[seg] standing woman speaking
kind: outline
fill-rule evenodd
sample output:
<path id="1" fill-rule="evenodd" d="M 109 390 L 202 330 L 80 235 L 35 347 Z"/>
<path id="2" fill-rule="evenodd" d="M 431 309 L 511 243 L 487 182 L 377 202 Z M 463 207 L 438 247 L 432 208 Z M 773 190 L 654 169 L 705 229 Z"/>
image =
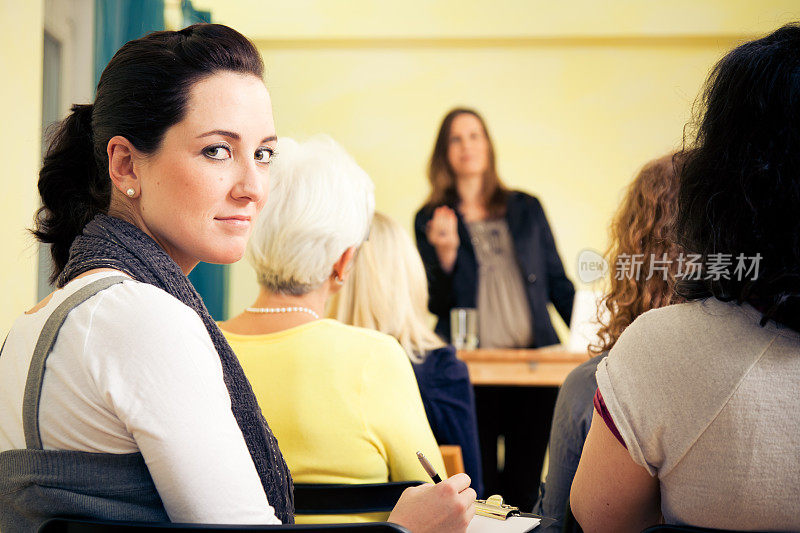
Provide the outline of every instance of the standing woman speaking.
<path id="1" fill-rule="evenodd" d="M 445 340 L 450 338 L 450 310 L 454 308 L 477 308 L 479 344 L 480 348 L 527 348 L 551 345 L 560 342 L 548 315 L 547 303 L 551 301 L 566 323 L 570 322 L 575 288 L 566 275 L 541 204 L 536 198 L 520 191 L 507 190 L 496 172 L 494 149 L 483 119 L 474 109 L 457 108 L 448 113 L 441 124 L 429 165 L 430 197 L 415 217 L 415 230 L 418 247 L 426 267 L 430 290 L 429 308 L 438 318 L 436 330 Z M 475 391 L 487 494 L 500 489 L 508 501 L 516 505 L 533 506 L 548 435 L 534 435 L 532 427 L 548 428 L 556 391 L 481 387 Z M 496 443 L 499 434 L 505 437 L 505 475 L 497 472 Z M 508 414 L 508 420 L 498 420 L 498 413 Z"/>

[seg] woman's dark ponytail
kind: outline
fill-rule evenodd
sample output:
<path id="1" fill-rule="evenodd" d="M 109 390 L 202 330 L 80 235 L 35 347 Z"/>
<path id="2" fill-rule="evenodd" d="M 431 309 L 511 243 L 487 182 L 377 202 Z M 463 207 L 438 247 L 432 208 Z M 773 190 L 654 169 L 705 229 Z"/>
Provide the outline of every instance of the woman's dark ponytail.
<path id="1" fill-rule="evenodd" d="M 158 149 L 166 130 L 183 119 L 193 84 L 219 71 L 227 71 L 263 77 L 263 63 L 257 50 L 251 42 L 230 27 L 214 24 L 197 24 L 178 31 L 153 32 L 144 37 L 127 43 L 118 50 L 101 75 L 93 105 L 74 105 L 71 113 L 60 125 L 50 144 L 39 177 L 39 189 L 43 205 L 37 213 L 33 233 L 40 241 L 52 244 L 53 271 L 51 281 L 56 279 L 67 263 L 72 242 L 98 213 L 107 213 L 111 202 L 112 185 L 108 172 L 107 144 L 115 136 L 123 136 L 142 154 L 153 154 Z"/>
<path id="2" fill-rule="evenodd" d="M 61 122 L 52 139 L 39 174 L 38 188 L 43 204 L 36 214 L 34 234 L 41 242 L 52 244 L 51 251 L 54 267 L 50 278 L 51 284 L 66 264 L 72 242 L 90 220 L 99 213 L 107 211 L 110 202 L 111 182 L 106 173 L 101 177 L 95 156 L 92 129 L 92 104 L 73 106 L 70 114 Z"/>

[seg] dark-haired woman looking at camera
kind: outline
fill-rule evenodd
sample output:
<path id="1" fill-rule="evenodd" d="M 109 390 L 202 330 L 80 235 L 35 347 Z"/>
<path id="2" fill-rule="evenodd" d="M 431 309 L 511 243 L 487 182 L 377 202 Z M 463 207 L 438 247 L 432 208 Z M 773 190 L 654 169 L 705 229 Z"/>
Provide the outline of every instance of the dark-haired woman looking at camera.
<path id="1" fill-rule="evenodd" d="M 543 209 L 538 199 L 523 192 L 508 190 L 497 175 L 494 148 L 483 119 L 475 110 L 459 108 L 449 112 L 441 124 L 429 165 L 430 197 L 414 218 L 417 244 L 425 265 L 429 283 L 429 308 L 438 318 L 436 332 L 446 340 L 450 340 L 450 310 L 454 308 L 477 308 L 479 347 L 484 348 L 527 348 L 551 345 L 559 342 L 547 309 L 548 302 L 552 302 L 564 321 L 569 325 L 575 289 L 566 275 Z M 512 504 L 529 509 L 535 501 L 556 391 L 544 389 L 478 387 L 475 392 L 486 492 L 490 494 L 500 491 Z M 497 471 L 497 441 L 499 434 L 505 437 L 505 467 L 502 474 Z M 519 423 L 519 412 L 536 421 L 536 425 Z"/>
<path id="2" fill-rule="evenodd" d="M 177 31 L 156 32 L 122 46 L 102 73 L 93 105 L 76 105 L 60 127 L 47 152 L 38 182 L 43 203 L 34 232 L 42 242 L 51 243 L 57 291 L 16 320 L 5 342 L 0 359 L 0 530 L 33 531 L 53 515 L 114 520 L 266 524 L 293 521 L 292 477 L 237 360 L 186 276 L 198 262 L 231 263 L 241 258 L 253 223 L 266 199 L 269 167 L 276 141 L 269 95 L 264 84 L 262 59 L 251 42 L 229 27 L 203 24 Z M 405 492 L 390 519 L 421 531 L 463 531 L 473 509 L 446 482 Z"/>
<path id="3" fill-rule="evenodd" d="M 571 491 L 571 509 L 585 531 L 637 531 L 660 522 L 713 528 L 753 531 L 800 531 L 800 457 L 797 437 L 800 433 L 800 244 L 800 150 L 800 25 L 790 24 L 765 37 L 736 47 L 716 65 L 707 83 L 702 101 L 704 108 L 697 135 L 680 174 L 676 230 L 677 240 L 689 254 L 696 254 L 703 271 L 698 275 L 685 263 L 676 291 L 689 301 L 645 313 L 630 324 L 598 368 L 594 415 Z"/>

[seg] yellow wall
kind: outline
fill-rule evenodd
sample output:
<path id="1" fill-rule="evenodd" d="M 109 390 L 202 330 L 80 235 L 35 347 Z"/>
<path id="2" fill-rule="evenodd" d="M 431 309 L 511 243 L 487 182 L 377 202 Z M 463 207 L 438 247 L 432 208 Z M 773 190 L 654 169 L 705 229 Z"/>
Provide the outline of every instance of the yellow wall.
<path id="1" fill-rule="evenodd" d="M 193 0 L 197 9 L 211 9 L 215 21 L 232 25 L 256 41 L 265 58 L 279 134 L 301 138 L 321 131 L 331 134 L 351 152 L 376 182 L 377 207 L 410 227 L 413 214 L 426 195 L 425 166 L 440 118 L 452 105 L 473 105 L 485 115 L 497 146 L 499 169 L 508 184 L 540 196 L 546 208 L 568 273 L 575 279 L 575 260 L 580 249 L 605 247 L 607 222 L 625 185 L 645 161 L 679 145 L 690 107 L 709 68 L 724 51 L 743 39 L 752 38 L 800 16 L 797 0 L 705 0 L 643 1 L 637 0 L 547 2 L 540 0 L 507 0 L 493 3 L 461 0 L 386 2 L 375 0 L 299 0 L 265 3 L 260 0 Z M 7 330 L 13 317 L 36 300 L 36 247 L 26 233 L 37 205 L 35 183 L 39 157 L 43 3 L 2 0 L 2 20 L 14 20 L 0 36 L 0 72 L 9 73 L 11 82 L 0 84 L 1 101 L 7 102 L 0 125 L 5 138 L 14 141 L 13 155 L 5 159 L 5 184 L 0 233 L 7 252 L 0 259 L 0 284 L 7 303 L 0 312 L 0 332 Z M 257 287 L 247 264 L 234 264 L 229 308 L 234 312 L 249 304 Z"/>
<path id="2" fill-rule="evenodd" d="M 0 238 L 4 251 L 0 255 L 0 293 L 4 302 L 0 309 L 0 334 L 4 336 L 16 316 L 23 310 L 32 306 L 36 301 L 37 245 L 25 230 L 31 226 L 34 211 L 39 206 L 36 185 L 40 156 L 43 25 L 43 2 L 39 0 L 23 1 L 3 0 L 0 4 L 0 19 L 6 22 L 0 36 L 0 70 L 3 74 L 3 81 L 0 85 L 0 102 L 3 102 L 0 121 L 0 136 L 4 143 L 2 201 L 0 212 Z"/>
<path id="3" fill-rule="evenodd" d="M 496 145 L 500 173 L 508 185 L 536 194 L 545 206 L 568 274 L 575 280 L 577 255 L 584 248 L 605 249 L 607 224 L 625 185 L 645 161 L 678 147 L 693 101 L 710 67 L 724 52 L 742 40 L 755 37 L 800 16 L 797 1 L 691 0 L 641 2 L 637 0 L 552 2 L 523 0 L 484 2 L 458 0 L 387 2 L 356 0 L 345 3 L 320 0 L 301 0 L 263 4 L 256 0 L 218 2 L 195 0 L 195 6 L 212 10 L 214 21 L 232 25 L 256 41 L 265 59 L 279 135 L 303 138 L 317 132 L 328 132 L 348 149 L 376 182 L 377 207 L 411 228 L 413 214 L 427 195 L 425 168 L 440 119 L 451 106 L 470 105 L 484 113 Z M 234 313 L 252 302 L 257 286 L 247 264 L 234 265 L 229 309 Z"/>

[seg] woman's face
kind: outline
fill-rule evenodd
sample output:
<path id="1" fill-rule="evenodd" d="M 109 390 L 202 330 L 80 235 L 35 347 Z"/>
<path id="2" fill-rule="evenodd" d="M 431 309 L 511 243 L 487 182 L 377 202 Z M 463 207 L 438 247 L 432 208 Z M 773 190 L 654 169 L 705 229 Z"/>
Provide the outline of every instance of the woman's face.
<path id="1" fill-rule="evenodd" d="M 200 261 L 225 264 L 234 262 L 242 257 L 253 224 L 266 199 L 268 188 L 269 164 L 276 142 L 270 98 L 263 82 L 255 76 L 222 71 L 198 82 L 192 87 L 185 118 L 167 130 L 156 154 L 135 157 L 133 170 L 140 181 L 139 200 L 134 206 L 140 227 L 155 239 L 186 274 Z"/>
<path id="2" fill-rule="evenodd" d="M 485 132 L 479 119 L 470 113 L 463 113 L 456 116 L 451 123 L 447 156 L 450 165 L 457 177 L 482 176 L 489 166 L 489 145 Z"/>

